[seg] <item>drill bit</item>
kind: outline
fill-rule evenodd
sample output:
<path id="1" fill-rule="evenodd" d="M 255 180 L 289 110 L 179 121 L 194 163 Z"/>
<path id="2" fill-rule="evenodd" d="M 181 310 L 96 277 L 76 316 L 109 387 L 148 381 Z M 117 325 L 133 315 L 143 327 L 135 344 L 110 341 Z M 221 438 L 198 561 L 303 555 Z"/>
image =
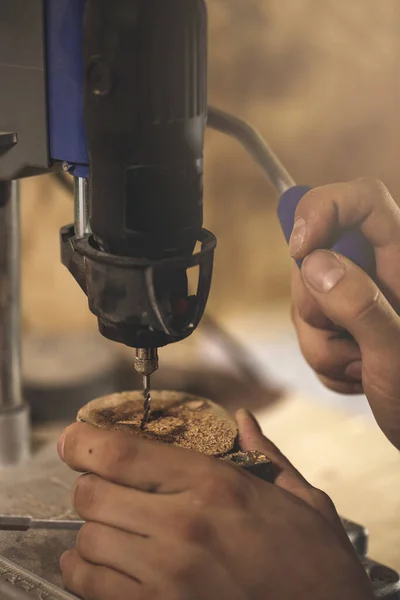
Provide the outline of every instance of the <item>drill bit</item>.
<path id="1" fill-rule="evenodd" d="M 135 364 L 135 368 L 143 377 L 143 395 L 144 399 L 143 412 L 143 417 L 141 423 L 141 429 L 144 429 L 149 421 L 151 412 L 150 376 L 158 369 L 158 354 L 157 349 L 140 348 L 136 350 Z"/>
<path id="2" fill-rule="evenodd" d="M 144 430 L 149 420 L 151 411 L 151 406 L 150 383 L 150 375 L 143 375 L 143 387 L 144 405 L 143 416 L 141 424 L 141 429 Z"/>

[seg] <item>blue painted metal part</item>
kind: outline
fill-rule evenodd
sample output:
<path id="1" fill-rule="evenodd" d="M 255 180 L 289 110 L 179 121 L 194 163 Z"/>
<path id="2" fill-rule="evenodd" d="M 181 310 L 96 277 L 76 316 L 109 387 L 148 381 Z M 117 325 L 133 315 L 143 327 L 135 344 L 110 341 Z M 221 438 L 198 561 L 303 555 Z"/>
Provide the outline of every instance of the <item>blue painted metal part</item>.
<path id="1" fill-rule="evenodd" d="M 83 17 L 85 0 L 46 0 L 47 59 L 48 79 L 48 95 L 50 154 L 53 160 L 65 162 L 71 172 L 80 177 L 88 177 L 88 171 L 89 159 L 84 124 L 84 89 L 83 40 Z"/>

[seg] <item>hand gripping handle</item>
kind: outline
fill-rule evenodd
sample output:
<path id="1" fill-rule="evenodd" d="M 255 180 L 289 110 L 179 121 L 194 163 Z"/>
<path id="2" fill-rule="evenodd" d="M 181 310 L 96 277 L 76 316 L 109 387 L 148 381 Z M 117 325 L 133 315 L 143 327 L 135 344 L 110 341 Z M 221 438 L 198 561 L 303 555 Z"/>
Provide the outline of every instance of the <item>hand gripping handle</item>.
<path id="1" fill-rule="evenodd" d="M 332 249 L 346 257 L 355 263 L 360 267 L 369 275 L 374 278 L 376 269 L 374 250 L 372 246 L 367 240 L 358 228 L 352 228 L 343 234 L 332 247 Z M 296 209 L 303 196 L 312 188 L 305 186 L 294 186 L 283 193 L 279 201 L 278 208 L 278 215 L 283 232 L 287 241 L 289 241 L 293 228 Z M 300 268 L 302 262 L 301 260 L 296 260 Z"/>

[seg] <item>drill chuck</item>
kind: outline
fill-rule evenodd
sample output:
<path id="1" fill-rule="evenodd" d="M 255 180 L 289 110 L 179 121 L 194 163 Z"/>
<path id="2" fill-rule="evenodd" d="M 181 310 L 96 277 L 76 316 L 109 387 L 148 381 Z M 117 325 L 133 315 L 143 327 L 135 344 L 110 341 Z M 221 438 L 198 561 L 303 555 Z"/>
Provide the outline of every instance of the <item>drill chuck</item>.
<path id="1" fill-rule="evenodd" d="M 156 348 L 137 348 L 136 353 L 134 365 L 137 372 L 144 376 L 149 376 L 153 374 L 158 368 L 159 364 L 158 359 L 158 352 Z"/>

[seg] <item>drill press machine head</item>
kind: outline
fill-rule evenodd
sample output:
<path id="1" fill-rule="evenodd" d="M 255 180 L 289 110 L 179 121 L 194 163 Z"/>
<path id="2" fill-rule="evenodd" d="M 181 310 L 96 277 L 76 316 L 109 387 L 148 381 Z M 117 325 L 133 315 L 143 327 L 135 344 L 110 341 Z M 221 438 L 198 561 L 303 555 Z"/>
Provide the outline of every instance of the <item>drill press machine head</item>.
<path id="1" fill-rule="evenodd" d="M 207 115 L 207 27 L 206 8 L 203 0 L 86 0 L 83 14 L 84 120 L 89 159 L 90 233 L 80 236 L 71 225 L 61 231 L 62 259 L 87 295 L 91 311 L 97 316 L 100 331 L 105 337 L 138 349 L 135 364 L 142 375 L 149 376 L 157 367 L 157 348 L 188 337 L 196 328 L 203 314 L 209 293 L 216 240 L 212 234 L 202 228 L 203 162 L 204 133 Z M 187 270 L 199 266 L 198 288 L 195 294 L 189 294 Z M 202 249 L 194 253 L 198 241 Z"/>

